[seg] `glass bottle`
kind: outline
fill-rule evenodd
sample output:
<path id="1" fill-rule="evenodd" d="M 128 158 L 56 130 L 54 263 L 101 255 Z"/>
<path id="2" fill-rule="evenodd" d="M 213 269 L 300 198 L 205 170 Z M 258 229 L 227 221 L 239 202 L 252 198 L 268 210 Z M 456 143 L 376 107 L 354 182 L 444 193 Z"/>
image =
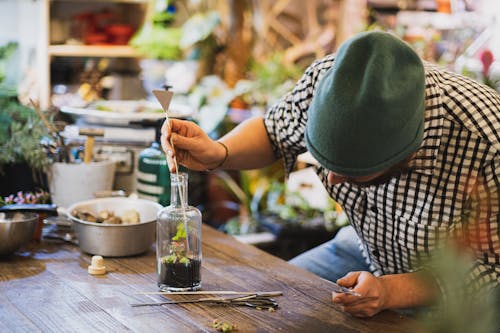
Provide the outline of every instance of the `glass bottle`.
<path id="1" fill-rule="evenodd" d="M 202 258 L 201 235 L 202 220 L 200 211 L 195 207 L 189 206 L 187 201 L 188 195 L 188 173 L 173 173 L 170 175 L 171 181 L 171 198 L 170 205 L 164 208 L 158 213 L 157 230 L 157 262 L 158 284 L 161 291 L 186 291 L 199 290 L 201 287 L 201 262 Z"/>

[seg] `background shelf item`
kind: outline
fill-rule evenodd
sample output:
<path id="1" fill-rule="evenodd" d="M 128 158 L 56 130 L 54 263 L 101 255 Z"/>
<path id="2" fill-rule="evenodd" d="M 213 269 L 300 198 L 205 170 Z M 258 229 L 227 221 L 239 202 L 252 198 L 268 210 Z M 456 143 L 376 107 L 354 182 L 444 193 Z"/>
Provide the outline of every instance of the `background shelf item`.
<path id="1" fill-rule="evenodd" d="M 48 55 L 51 56 L 79 57 L 138 57 L 139 55 L 135 49 L 127 45 L 58 45 L 49 45 L 48 48 Z"/>
<path id="2" fill-rule="evenodd" d="M 149 0 L 42 0 L 39 4 L 40 8 L 39 12 L 41 19 L 39 33 L 38 56 L 39 104 L 42 109 L 48 109 L 51 105 L 51 94 L 52 86 L 59 84 L 51 75 L 51 66 L 57 65 L 58 59 L 65 57 L 80 59 L 88 58 L 131 59 L 140 58 L 139 54 L 123 40 L 114 45 L 118 41 L 111 40 L 105 45 L 87 45 L 82 43 L 89 42 L 90 38 L 84 34 L 87 28 L 88 21 L 84 20 L 86 16 L 95 15 L 94 19 L 98 21 L 99 27 L 115 25 L 129 26 L 129 29 L 136 29 L 142 25 Z"/>

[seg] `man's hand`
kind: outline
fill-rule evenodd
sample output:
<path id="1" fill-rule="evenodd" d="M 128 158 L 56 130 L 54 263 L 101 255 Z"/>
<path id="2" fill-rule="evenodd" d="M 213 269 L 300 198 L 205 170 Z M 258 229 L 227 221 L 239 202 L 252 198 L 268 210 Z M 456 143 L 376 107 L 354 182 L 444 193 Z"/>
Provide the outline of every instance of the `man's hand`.
<path id="1" fill-rule="evenodd" d="M 368 272 L 351 272 L 337 281 L 339 285 L 350 288 L 362 296 L 357 296 L 340 293 L 332 292 L 332 301 L 340 305 L 343 310 L 357 317 L 370 317 L 385 309 L 396 309 L 418 307 L 428 305 L 435 301 L 439 293 L 439 289 L 436 283 L 424 275 L 418 272 L 386 275 L 376 277 L 372 274 Z"/>
<path id="2" fill-rule="evenodd" d="M 170 171 L 175 173 L 176 167 L 174 161 L 174 157 L 179 165 L 181 164 L 192 170 L 203 171 L 211 168 L 219 164 L 224 158 L 225 154 L 225 150 L 220 144 L 209 138 L 207 134 L 197 125 L 190 121 L 171 119 L 169 123 L 165 122 L 162 127 L 161 145 L 167 156 L 167 160 Z"/>
<path id="3" fill-rule="evenodd" d="M 380 279 L 368 272 L 351 272 L 337 281 L 338 284 L 348 288 L 351 288 L 362 296 L 347 295 L 349 294 L 332 292 L 332 301 L 335 303 L 340 305 L 343 310 L 357 317 L 370 317 L 385 309 L 386 308 L 387 292 L 386 287 Z"/>

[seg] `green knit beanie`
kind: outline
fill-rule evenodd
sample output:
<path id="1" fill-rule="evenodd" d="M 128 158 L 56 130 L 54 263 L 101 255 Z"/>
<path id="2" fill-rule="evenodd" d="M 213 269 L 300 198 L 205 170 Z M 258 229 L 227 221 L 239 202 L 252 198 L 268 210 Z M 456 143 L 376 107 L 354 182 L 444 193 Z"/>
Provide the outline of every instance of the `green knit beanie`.
<path id="1" fill-rule="evenodd" d="M 422 63 L 417 54 L 404 42 L 388 33 L 382 32 L 363 32 L 344 42 L 339 49 L 332 67 L 325 73 L 318 86 L 309 109 L 305 136 L 307 148 L 322 166 L 338 174 L 349 176 L 364 176 L 373 174 L 388 168 L 405 159 L 419 147 L 423 139 L 425 77 Z"/>

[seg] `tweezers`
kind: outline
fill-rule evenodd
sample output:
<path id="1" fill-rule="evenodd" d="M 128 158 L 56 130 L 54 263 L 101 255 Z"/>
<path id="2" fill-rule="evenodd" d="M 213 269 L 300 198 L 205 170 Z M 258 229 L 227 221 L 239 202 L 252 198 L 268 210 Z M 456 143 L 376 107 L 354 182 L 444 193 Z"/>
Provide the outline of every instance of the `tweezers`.
<path id="1" fill-rule="evenodd" d="M 202 303 L 208 303 L 224 305 L 246 306 L 255 308 L 268 310 L 269 309 L 276 309 L 278 305 L 277 301 L 269 297 L 256 294 L 235 297 L 231 298 L 223 298 L 217 297 L 201 298 L 193 300 L 187 300 L 169 301 L 150 303 L 143 303 L 131 304 L 132 307 L 151 306 L 158 306 L 170 304 Z"/>

